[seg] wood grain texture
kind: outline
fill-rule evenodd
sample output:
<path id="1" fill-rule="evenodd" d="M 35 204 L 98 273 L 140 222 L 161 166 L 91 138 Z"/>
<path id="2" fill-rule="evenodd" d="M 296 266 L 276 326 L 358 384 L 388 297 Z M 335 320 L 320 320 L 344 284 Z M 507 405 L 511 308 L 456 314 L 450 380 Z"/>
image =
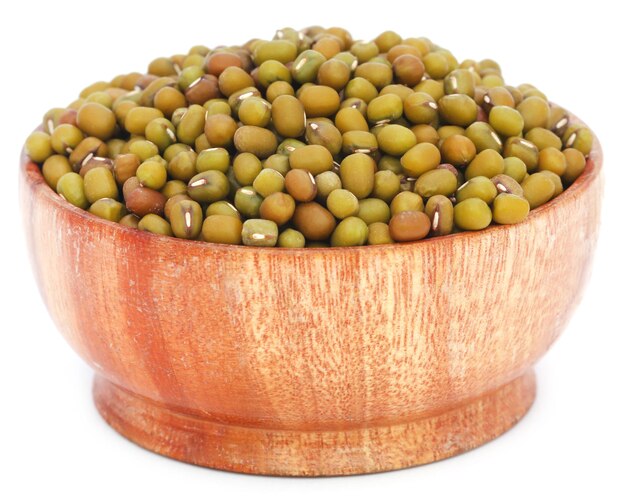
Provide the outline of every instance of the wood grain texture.
<path id="1" fill-rule="evenodd" d="M 212 421 L 196 415 L 188 415 L 140 397 L 97 376 L 94 383 L 94 397 L 97 408 L 107 422 L 126 437 L 155 452 L 186 462 L 246 473 L 299 476 L 343 475 L 388 470 L 426 463 L 455 455 L 481 445 L 508 430 L 525 414 L 535 398 L 535 376 L 532 370 L 511 382 L 478 398 L 405 423 L 367 425 L 346 429 L 310 430 L 295 430 L 249 427 Z"/>
<path id="2" fill-rule="evenodd" d="M 597 140 L 584 174 L 558 198 L 532 212 L 525 222 L 412 243 L 340 249 L 263 249 L 185 241 L 141 232 L 104 221 L 66 203 L 45 185 L 38 167 L 24 159 L 20 170 L 23 216 L 34 271 L 45 302 L 62 335 L 96 372 L 95 399 L 102 416 L 123 435 L 159 453 L 201 465 L 244 472 L 292 475 L 346 474 L 381 471 L 429 462 L 468 450 L 504 432 L 529 408 L 535 393 L 532 367 L 561 333 L 581 295 L 597 239 L 601 201 L 601 152 Z"/>

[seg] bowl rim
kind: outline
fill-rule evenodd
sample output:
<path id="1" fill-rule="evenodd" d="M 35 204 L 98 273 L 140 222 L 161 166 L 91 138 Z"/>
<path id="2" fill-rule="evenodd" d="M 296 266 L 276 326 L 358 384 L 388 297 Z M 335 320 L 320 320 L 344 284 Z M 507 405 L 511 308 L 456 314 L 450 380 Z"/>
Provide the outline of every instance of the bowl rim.
<path id="1" fill-rule="evenodd" d="M 600 143 L 595 133 L 589 127 L 593 138 L 592 148 L 588 157 L 585 168 L 575 181 L 559 195 L 548 202 L 531 211 L 526 219 L 521 223 L 509 225 L 490 225 L 484 229 L 476 231 L 464 231 L 448 235 L 428 238 L 411 242 L 399 242 L 388 244 L 341 247 L 310 247 L 302 248 L 256 247 L 241 245 L 211 243 L 198 240 L 190 240 L 156 234 L 128 227 L 99 217 L 69 203 L 50 188 L 44 179 L 39 165 L 28 158 L 23 146 L 20 157 L 20 179 L 28 188 L 31 200 L 42 199 L 60 211 L 70 213 L 82 220 L 102 229 L 110 228 L 115 232 L 127 235 L 129 239 L 142 241 L 155 247 L 173 243 L 182 251 L 187 250 L 199 253 L 203 250 L 218 253 L 240 253 L 298 255 L 324 255 L 335 254 L 344 255 L 357 250 L 359 254 L 376 253 L 408 247 L 423 247 L 443 242 L 451 242 L 491 234 L 505 232 L 508 228 L 528 224 L 540 218 L 554 207 L 576 198 L 580 193 L 584 192 L 599 175 L 602 167 L 603 155 Z M 568 111 L 570 121 L 588 128 L 587 124 Z"/>

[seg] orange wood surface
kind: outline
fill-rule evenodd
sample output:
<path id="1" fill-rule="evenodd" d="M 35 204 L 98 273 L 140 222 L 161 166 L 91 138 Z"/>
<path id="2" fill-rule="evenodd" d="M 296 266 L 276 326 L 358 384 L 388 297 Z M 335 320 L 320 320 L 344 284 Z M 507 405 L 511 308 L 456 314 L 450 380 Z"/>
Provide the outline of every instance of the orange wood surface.
<path id="1" fill-rule="evenodd" d="M 23 217 L 34 271 L 44 300 L 60 332 L 96 373 L 94 393 L 99 412 L 119 433 L 152 450 L 187 462 L 242 472 L 291 475 L 328 475 L 384 471 L 438 460 L 477 446 L 509 429 L 531 405 L 535 389 L 532 367 L 561 333 L 583 292 L 597 238 L 601 203 L 601 153 L 597 140 L 584 174 L 555 200 L 533 211 L 523 223 L 404 244 L 328 249 L 267 249 L 186 241 L 134 230 L 100 219 L 68 204 L 46 185 L 37 166 L 24 159 L 20 170 Z"/>

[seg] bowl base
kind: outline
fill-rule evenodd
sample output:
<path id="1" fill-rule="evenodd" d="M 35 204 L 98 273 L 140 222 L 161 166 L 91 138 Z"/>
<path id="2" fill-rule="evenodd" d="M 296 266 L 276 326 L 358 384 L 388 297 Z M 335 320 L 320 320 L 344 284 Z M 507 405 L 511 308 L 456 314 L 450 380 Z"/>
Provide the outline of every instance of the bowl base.
<path id="1" fill-rule="evenodd" d="M 199 416 L 183 413 L 130 392 L 99 376 L 94 379 L 94 398 L 97 409 L 107 423 L 125 437 L 148 450 L 185 462 L 218 469 L 246 473 L 291 476 L 321 476 L 359 474 L 386 471 L 424 464 L 462 453 L 490 441 L 515 425 L 533 403 L 536 388 L 534 370 L 530 371 L 497 389 L 463 404 L 431 416 L 423 416 L 410 422 L 345 430 L 309 431 L 267 429 L 220 423 Z"/>

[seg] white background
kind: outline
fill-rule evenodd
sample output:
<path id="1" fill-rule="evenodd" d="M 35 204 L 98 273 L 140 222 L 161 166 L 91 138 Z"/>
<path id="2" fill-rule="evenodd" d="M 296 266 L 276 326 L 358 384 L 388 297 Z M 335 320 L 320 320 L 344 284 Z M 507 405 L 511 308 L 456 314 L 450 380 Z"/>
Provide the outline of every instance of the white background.
<path id="1" fill-rule="evenodd" d="M 11 2 L 1 7 L 1 73 L 2 223 L 0 270 L 0 501 L 6 503 L 39 502 L 266 502 L 382 502 L 548 502 L 626 502 L 624 482 L 626 370 L 624 210 L 626 126 L 623 16 L 616 11 L 617 2 L 505 2 L 329 2 L 323 1 L 257 2 L 253 7 L 241 2 L 57 2 Z M 583 301 L 564 334 L 537 367 L 539 388 L 536 403 L 523 421 L 504 436 L 473 452 L 428 466 L 369 476 L 311 479 L 246 476 L 190 466 L 152 454 L 122 439 L 98 417 L 90 398 L 92 371 L 73 353 L 52 324 L 38 294 L 26 256 L 16 193 L 16 176 L 20 146 L 48 108 L 68 104 L 86 84 L 125 72 L 144 69 L 153 57 L 185 51 L 194 44 L 216 45 L 241 43 L 252 37 L 271 38 L 275 29 L 285 26 L 301 27 L 313 24 L 346 26 L 356 38 L 372 38 L 385 29 L 393 29 L 404 36 L 427 36 L 462 59 L 492 57 L 501 63 L 508 83 L 532 82 L 555 101 L 578 114 L 596 131 L 604 146 L 606 185 L 602 228 L 593 274 Z"/>

